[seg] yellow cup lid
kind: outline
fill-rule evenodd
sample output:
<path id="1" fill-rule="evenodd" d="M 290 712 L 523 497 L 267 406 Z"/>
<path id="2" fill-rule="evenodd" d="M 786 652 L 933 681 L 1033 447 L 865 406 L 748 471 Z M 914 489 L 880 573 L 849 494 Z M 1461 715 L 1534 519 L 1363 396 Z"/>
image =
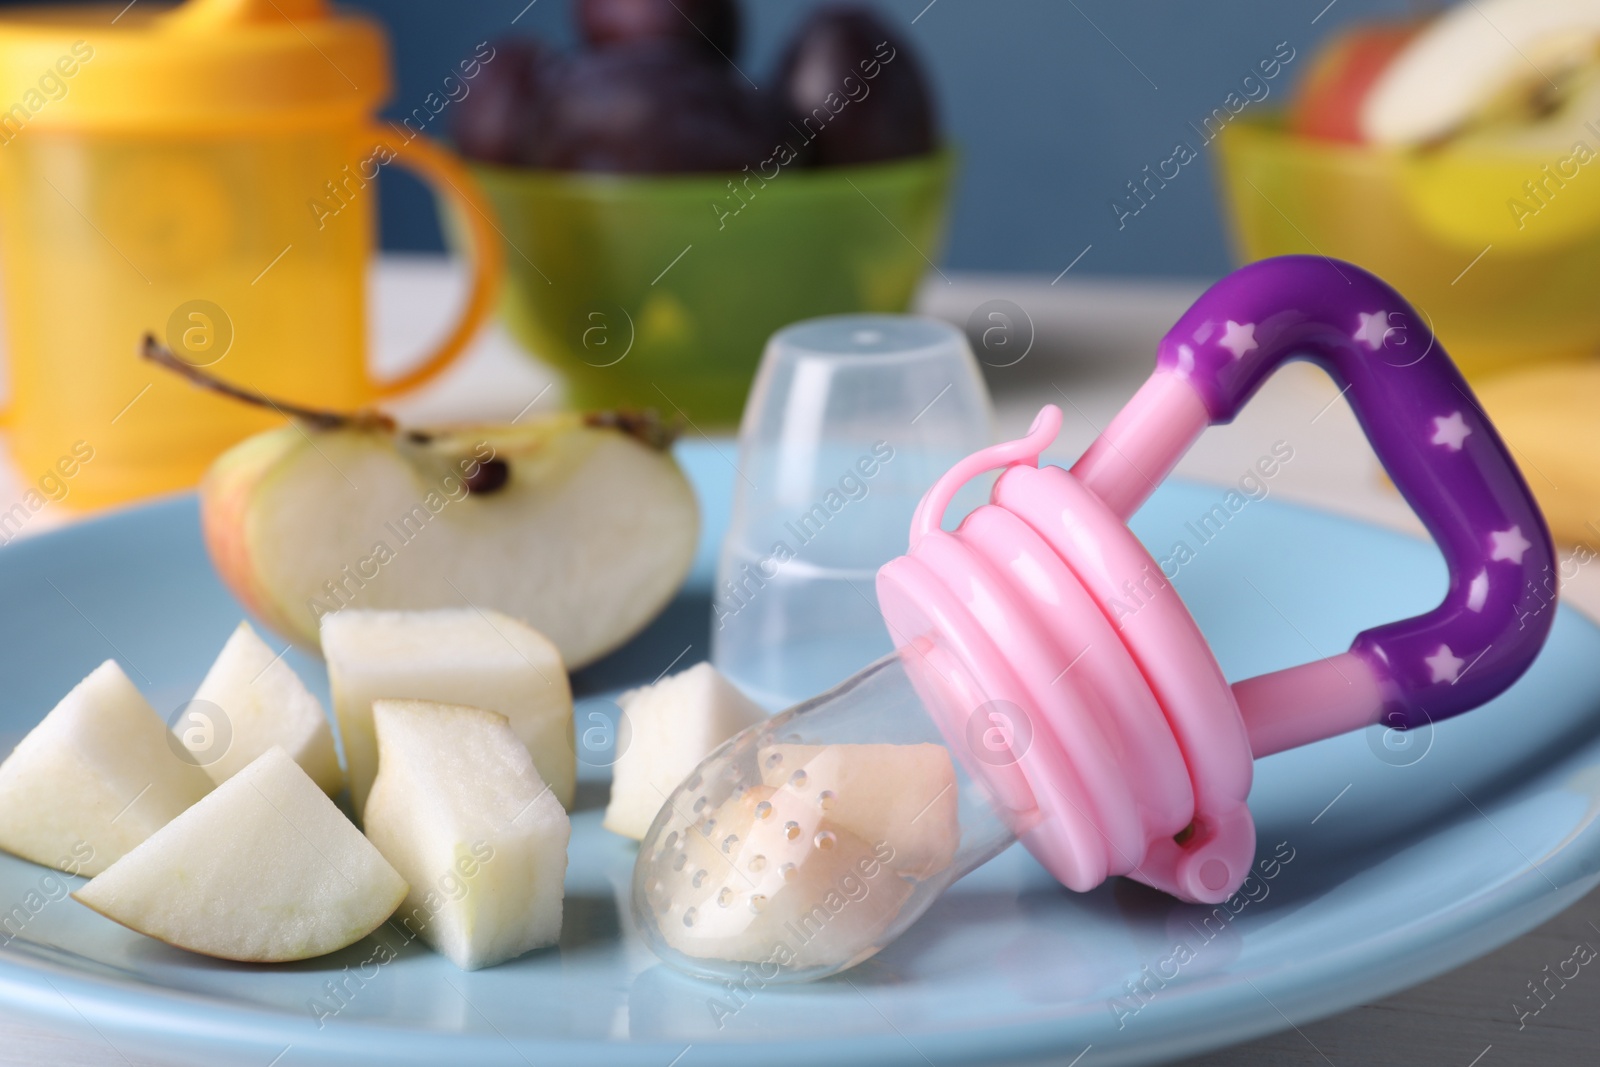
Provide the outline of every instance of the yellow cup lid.
<path id="1" fill-rule="evenodd" d="M 371 114 L 390 92 L 387 44 L 382 28 L 369 19 L 331 11 L 324 0 L 192 0 L 175 7 L 152 7 L 144 3 L 12 9 L 0 16 L 0 126 L 27 125 L 63 129 L 170 129 L 295 125 L 343 121 Z"/>

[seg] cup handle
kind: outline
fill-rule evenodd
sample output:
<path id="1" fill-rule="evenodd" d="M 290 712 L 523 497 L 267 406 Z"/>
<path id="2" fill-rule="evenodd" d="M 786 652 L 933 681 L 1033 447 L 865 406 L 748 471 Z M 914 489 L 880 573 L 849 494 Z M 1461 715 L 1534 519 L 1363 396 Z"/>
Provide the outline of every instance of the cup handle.
<path id="1" fill-rule="evenodd" d="M 473 271 L 467 300 L 450 332 L 436 348 L 416 366 L 391 380 L 370 379 L 375 399 L 388 399 L 423 385 L 449 367 L 462 352 L 493 309 L 503 275 L 503 253 L 491 208 L 474 178 L 450 151 L 421 135 L 405 140 L 377 126 L 363 133 L 363 145 L 387 149 L 395 161 L 416 172 L 441 193 L 453 199 L 466 226 L 471 247 Z"/>

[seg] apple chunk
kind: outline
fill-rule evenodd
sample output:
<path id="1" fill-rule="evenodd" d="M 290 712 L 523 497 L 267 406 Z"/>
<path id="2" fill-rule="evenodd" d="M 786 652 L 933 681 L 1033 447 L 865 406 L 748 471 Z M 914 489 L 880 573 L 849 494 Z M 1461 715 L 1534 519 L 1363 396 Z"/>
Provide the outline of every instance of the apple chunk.
<path id="1" fill-rule="evenodd" d="M 603 824 L 610 831 L 639 840 L 643 839 L 667 797 L 713 749 L 744 728 L 767 718 L 766 712 L 725 679 L 710 663 L 704 662 L 652 685 L 623 693 L 618 702 L 625 719 L 626 731 L 613 767 L 613 784 Z"/>
<path id="2" fill-rule="evenodd" d="M 247 622 L 240 622 L 193 696 L 192 714 L 208 715 L 207 703 L 221 710 L 227 725 L 196 724 L 196 728 L 179 730 L 179 737 L 215 782 L 224 782 L 275 745 L 282 748 L 329 796 L 336 795 L 344 784 L 332 733 L 322 705 L 279 654 L 266 645 Z M 220 742 L 227 746 L 220 753 L 212 750 Z"/>
<path id="3" fill-rule="evenodd" d="M 407 894 L 407 884 L 284 750 L 274 747 L 73 894 L 74 898 L 116 922 L 180 948 L 218 958 L 248 962 L 284 962 L 321 956 L 356 942 L 386 920 Z"/>
<path id="4" fill-rule="evenodd" d="M 413 887 L 401 910 L 401 922 L 465 971 L 490 966 L 559 940 L 570 825 L 565 810 L 542 781 L 526 749 L 504 716 L 481 709 L 410 700 L 379 700 L 372 706 L 380 755 L 379 772 L 365 808 L 368 837 Z"/>
<path id="5" fill-rule="evenodd" d="M 0 766 L 0 848 L 29 860 L 78 874 L 98 874 L 207 794 L 213 786 L 210 777 L 186 757 L 160 717 L 114 661 L 107 660 L 70 691 Z"/>
<path id="6" fill-rule="evenodd" d="M 373 701 L 385 698 L 422 700 L 480 708 L 502 714 L 530 753 L 541 778 L 564 807 L 572 804 L 576 779 L 571 689 L 560 655 L 551 641 L 526 624 L 497 612 L 467 608 L 406 612 L 349 609 L 324 617 L 321 639 L 348 766 L 352 803 L 360 816 L 378 768 L 378 750 L 372 714 Z"/>

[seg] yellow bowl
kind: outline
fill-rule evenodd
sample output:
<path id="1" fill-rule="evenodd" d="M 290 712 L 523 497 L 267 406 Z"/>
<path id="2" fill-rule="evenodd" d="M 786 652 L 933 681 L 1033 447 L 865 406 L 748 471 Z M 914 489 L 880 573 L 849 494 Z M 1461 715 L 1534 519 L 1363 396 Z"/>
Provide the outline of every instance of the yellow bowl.
<path id="1" fill-rule="evenodd" d="M 1600 158 L 1579 163 L 1570 147 L 1541 154 L 1477 149 L 1387 150 L 1305 139 L 1286 133 L 1275 119 L 1238 119 L 1218 139 L 1221 186 L 1237 254 L 1245 261 L 1289 253 L 1312 253 L 1351 261 L 1387 279 L 1430 320 L 1441 342 L 1470 376 L 1533 364 L 1593 357 L 1600 348 Z"/>

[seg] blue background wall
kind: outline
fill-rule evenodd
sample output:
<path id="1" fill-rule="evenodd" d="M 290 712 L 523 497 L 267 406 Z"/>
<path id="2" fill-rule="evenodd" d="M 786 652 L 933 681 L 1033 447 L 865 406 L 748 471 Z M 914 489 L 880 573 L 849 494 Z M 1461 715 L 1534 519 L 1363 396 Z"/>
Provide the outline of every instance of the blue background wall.
<path id="1" fill-rule="evenodd" d="M 1306 69 L 1319 41 L 1352 21 L 1420 6 L 1395 0 L 1231 0 L 934 0 L 879 0 L 878 6 L 931 67 L 947 130 L 963 155 L 962 181 L 946 263 L 959 269 L 1058 273 L 1091 243 L 1075 272 L 1213 275 L 1230 264 L 1214 196 L 1212 159 L 1192 129 L 1284 41 L 1296 54 L 1256 109 L 1276 106 Z M 457 0 L 359 0 L 392 29 L 397 65 L 396 113 L 416 107 L 479 41 L 510 33 L 531 33 L 569 47 L 573 41 L 569 0 Z M 761 87 L 788 31 L 817 0 L 745 0 L 746 34 L 738 65 Z M 385 178 L 382 233 L 388 248 L 437 249 L 440 240 L 426 193 L 407 178 Z M 1201 155 L 1120 230 L 1110 203 L 1143 168 L 1168 158 L 1178 140 L 1190 141 Z"/>

